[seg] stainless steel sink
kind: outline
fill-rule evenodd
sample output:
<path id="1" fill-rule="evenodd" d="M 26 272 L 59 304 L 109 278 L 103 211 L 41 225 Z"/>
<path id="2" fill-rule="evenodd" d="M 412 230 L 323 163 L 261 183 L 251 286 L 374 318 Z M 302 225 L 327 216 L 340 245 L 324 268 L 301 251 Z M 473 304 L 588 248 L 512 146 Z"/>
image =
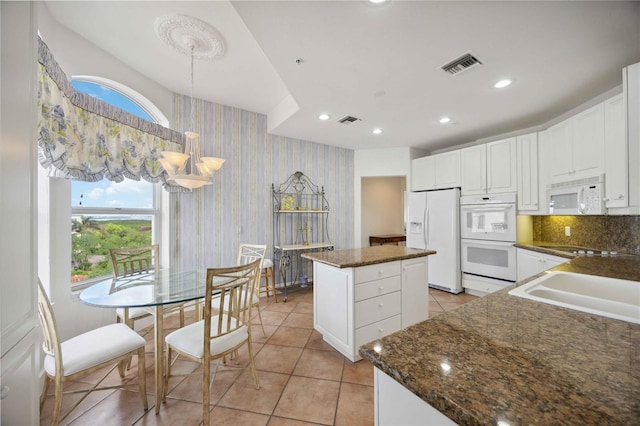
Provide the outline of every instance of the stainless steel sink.
<path id="1" fill-rule="evenodd" d="M 556 271 L 558 272 L 547 272 L 542 276 L 530 282 L 509 291 L 511 295 L 593 314 L 634 323 L 640 324 L 640 282 L 613 278 Z"/>

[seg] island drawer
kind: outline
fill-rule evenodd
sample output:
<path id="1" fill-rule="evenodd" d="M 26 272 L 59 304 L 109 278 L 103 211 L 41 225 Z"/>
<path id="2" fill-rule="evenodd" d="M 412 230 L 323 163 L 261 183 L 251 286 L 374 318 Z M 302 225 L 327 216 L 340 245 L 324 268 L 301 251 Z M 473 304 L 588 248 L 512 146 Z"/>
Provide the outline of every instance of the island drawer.
<path id="1" fill-rule="evenodd" d="M 374 297 L 401 290 L 401 276 L 399 275 L 355 285 L 355 292 L 354 296 L 356 302 Z"/>
<path id="2" fill-rule="evenodd" d="M 365 300 L 355 303 L 355 328 L 357 328 L 382 320 L 401 313 L 401 291 L 395 292 L 380 296 Z"/>
<path id="3" fill-rule="evenodd" d="M 401 273 L 401 261 L 392 261 L 394 262 L 389 262 L 370 265 L 355 268 L 354 275 L 354 283 L 357 284 L 361 283 L 385 278 L 402 274 Z"/>
<path id="4" fill-rule="evenodd" d="M 396 315 L 375 323 L 356 329 L 355 333 L 356 351 L 360 346 L 393 333 L 401 329 L 401 315 Z"/>

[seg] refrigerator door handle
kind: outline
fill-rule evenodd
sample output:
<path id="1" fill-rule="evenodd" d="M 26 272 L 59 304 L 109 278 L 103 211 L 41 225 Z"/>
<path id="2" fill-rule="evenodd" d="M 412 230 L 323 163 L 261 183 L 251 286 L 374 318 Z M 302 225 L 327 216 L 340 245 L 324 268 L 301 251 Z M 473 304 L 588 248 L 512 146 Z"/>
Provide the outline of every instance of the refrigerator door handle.
<path id="1" fill-rule="evenodd" d="M 424 228 L 423 232 L 425 245 L 425 249 L 429 248 L 428 247 L 429 239 L 429 208 L 428 208 L 426 209 L 425 210 L 424 219 L 423 224 L 424 222 Z"/>

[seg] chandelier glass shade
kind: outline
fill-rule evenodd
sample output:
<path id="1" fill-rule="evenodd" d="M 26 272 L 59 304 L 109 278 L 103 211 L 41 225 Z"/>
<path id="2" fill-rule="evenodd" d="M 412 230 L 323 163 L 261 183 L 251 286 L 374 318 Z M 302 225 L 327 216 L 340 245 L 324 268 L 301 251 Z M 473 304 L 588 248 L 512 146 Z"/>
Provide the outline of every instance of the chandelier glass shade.
<path id="1" fill-rule="evenodd" d="M 191 130 L 185 132 L 186 139 L 183 153 L 171 151 L 162 151 L 161 156 L 158 160 L 168 175 L 168 181 L 174 183 L 190 190 L 201 188 L 203 186 L 212 184 L 212 175 L 221 168 L 225 160 L 220 158 L 212 157 L 200 157 L 200 134 L 194 131 L 196 127 L 195 112 L 195 100 L 193 96 L 193 89 L 194 79 L 193 77 L 195 40 L 187 40 L 187 44 L 191 52 L 191 95 L 190 93 L 191 107 L 190 115 L 191 121 L 190 126 Z"/>

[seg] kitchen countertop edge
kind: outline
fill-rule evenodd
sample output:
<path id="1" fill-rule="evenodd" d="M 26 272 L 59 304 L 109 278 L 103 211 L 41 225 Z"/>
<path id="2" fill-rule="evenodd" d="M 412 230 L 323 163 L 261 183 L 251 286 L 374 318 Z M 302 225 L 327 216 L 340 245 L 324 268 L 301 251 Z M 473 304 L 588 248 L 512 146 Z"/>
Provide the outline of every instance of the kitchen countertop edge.
<path id="1" fill-rule="evenodd" d="M 437 253 L 433 250 L 427 250 L 408 248 L 404 246 L 386 245 L 379 245 L 381 246 L 366 247 L 354 249 L 302 253 L 301 257 L 312 261 L 326 264 L 340 269 L 365 266 L 370 265 L 395 261 L 423 257 Z"/>

